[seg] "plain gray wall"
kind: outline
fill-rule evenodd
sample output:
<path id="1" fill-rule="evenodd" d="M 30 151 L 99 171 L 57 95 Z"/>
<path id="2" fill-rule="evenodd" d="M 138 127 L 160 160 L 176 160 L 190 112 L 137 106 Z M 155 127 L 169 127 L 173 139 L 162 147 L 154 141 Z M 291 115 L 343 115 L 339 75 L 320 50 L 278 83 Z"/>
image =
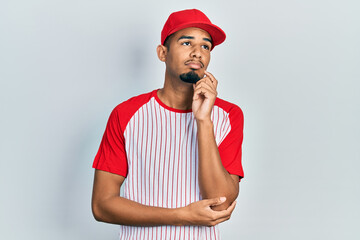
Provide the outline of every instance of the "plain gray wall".
<path id="1" fill-rule="evenodd" d="M 162 87 L 165 67 L 157 58 L 155 50 L 159 43 L 162 26 L 171 12 L 188 8 L 199 8 L 227 33 L 227 40 L 213 51 L 209 70 L 219 79 L 218 96 L 238 104 L 243 109 L 245 116 L 243 163 L 245 174 L 237 206 L 231 220 L 221 225 L 223 239 L 271 240 L 300 239 L 359 239 L 360 203 L 359 173 L 360 163 L 360 83 L 360 32 L 359 1 L 292 0 L 224 1 L 152 1 L 78 0 L 66 1 L 32 0 L 2 0 L 0 4 L 0 139 L 0 229 L 1 239 L 94 239 L 117 239 L 117 225 L 98 223 L 92 217 L 90 206 L 93 177 L 92 161 L 97 151 L 110 111 L 119 103 L 133 96 Z"/>

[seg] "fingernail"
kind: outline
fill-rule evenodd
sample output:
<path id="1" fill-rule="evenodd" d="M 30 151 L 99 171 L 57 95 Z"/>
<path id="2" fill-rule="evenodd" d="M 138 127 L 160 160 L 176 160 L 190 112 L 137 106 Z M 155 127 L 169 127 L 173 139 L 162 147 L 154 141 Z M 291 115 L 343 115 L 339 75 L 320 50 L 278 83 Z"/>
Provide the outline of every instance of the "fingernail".
<path id="1" fill-rule="evenodd" d="M 220 201 L 223 202 L 227 201 L 226 200 L 226 197 L 220 197 Z"/>

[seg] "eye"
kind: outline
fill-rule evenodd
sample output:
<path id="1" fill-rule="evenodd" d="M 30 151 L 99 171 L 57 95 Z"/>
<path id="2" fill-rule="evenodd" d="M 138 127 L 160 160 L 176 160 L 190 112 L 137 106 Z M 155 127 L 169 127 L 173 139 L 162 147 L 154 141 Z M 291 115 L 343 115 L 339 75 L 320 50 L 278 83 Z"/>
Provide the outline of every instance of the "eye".
<path id="1" fill-rule="evenodd" d="M 182 45 L 184 45 L 189 46 L 190 44 L 190 42 L 183 42 Z"/>
<path id="2" fill-rule="evenodd" d="M 203 45 L 203 48 L 207 50 L 210 50 L 210 47 L 207 45 Z"/>

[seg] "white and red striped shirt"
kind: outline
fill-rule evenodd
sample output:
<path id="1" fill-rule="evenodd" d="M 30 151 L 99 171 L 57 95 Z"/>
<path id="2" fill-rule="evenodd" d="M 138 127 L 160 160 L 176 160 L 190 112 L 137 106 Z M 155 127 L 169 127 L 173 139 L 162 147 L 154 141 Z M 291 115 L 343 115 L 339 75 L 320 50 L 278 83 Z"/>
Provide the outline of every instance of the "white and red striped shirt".
<path id="1" fill-rule="evenodd" d="M 157 90 L 131 98 L 115 107 L 111 114 L 98 152 L 92 166 L 97 169 L 114 173 L 126 177 L 123 186 L 123 197 L 150 206 L 169 208 L 183 207 L 193 202 L 201 200 L 198 179 L 198 168 L 197 125 L 191 110 L 180 110 L 171 108 L 162 103 L 157 96 Z M 241 109 L 233 104 L 217 98 L 213 108 L 211 117 L 213 122 L 215 138 L 224 168 L 230 173 L 243 177 L 243 171 L 241 161 L 241 148 L 243 136 L 243 115 Z M 120 225 L 119 239 L 207 239 L 220 239 L 218 227 L 190 226 L 170 226 L 144 227 L 124 226 Z"/>

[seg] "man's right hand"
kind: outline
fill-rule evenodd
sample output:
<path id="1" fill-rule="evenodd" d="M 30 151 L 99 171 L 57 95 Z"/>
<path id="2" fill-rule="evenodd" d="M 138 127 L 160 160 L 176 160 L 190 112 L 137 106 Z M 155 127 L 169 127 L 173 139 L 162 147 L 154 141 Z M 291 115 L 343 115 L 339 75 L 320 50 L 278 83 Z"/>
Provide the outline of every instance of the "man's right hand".
<path id="1" fill-rule="evenodd" d="M 189 225 L 210 226 L 214 226 L 229 219 L 236 205 L 236 200 L 225 210 L 219 211 L 212 210 L 212 206 L 220 205 L 226 201 L 226 197 L 220 197 L 222 198 L 217 198 L 201 200 L 190 204 L 185 207 L 179 209 L 181 212 L 181 218 L 186 221 L 181 225 Z"/>

